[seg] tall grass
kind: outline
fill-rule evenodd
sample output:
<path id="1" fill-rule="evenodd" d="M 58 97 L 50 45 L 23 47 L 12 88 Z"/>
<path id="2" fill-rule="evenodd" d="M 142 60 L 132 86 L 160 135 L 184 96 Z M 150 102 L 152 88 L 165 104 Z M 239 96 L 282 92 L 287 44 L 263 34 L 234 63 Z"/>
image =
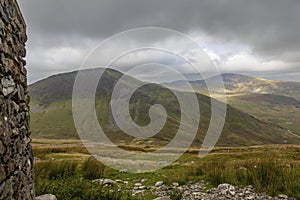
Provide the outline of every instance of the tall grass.
<path id="1" fill-rule="evenodd" d="M 93 157 L 90 157 L 86 160 L 85 160 L 82 166 L 82 171 L 84 175 L 84 177 L 90 180 L 97 179 L 103 177 L 105 168 L 105 165 L 104 165 L 97 160 L 97 159 Z"/>
<path id="2" fill-rule="evenodd" d="M 81 166 L 79 161 L 74 161 L 63 160 L 55 161 L 44 161 L 35 163 L 34 167 L 35 177 L 35 183 L 36 195 L 49 194 L 53 194 L 59 199 L 66 200 L 70 199 L 75 200 L 96 200 L 100 199 L 111 200 L 128 200 L 132 199 L 131 194 L 124 192 L 117 192 L 117 188 L 106 188 L 96 183 L 92 183 L 89 179 L 96 179 L 102 177 L 105 169 L 104 165 L 97 161 L 93 156 L 85 160 Z"/>
<path id="3" fill-rule="evenodd" d="M 200 176 L 204 179 L 208 181 L 215 186 L 222 183 L 229 183 L 235 185 L 243 185 L 241 186 L 251 185 L 255 188 L 257 192 L 266 192 L 271 195 L 277 195 L 282 193 L 288 195 L 300 198 L 300 167 L 298 163 L 290 164 L 285 164 L 282 161 L 276 160 L 271 157 L 266 156 L 266 157 L 260 159 L 240 161 L 213 161 L 203 162 L 193 167 L 193 170 L 191 171 L 192 175 Z"/>
<path id="4" fill-rule="evenodd" d="M 187 154 L 178 160 L 177 164 L 171 165 L 160 170 L 155 173 L 143 174 L 121 174 L 117 171 L 105 166 L 99 162 L 93 156 L 86 159 L 85 155 L 81 160 L 75 160 L 58 159 L 54 161 L 44 160 L 35 163 L 34 167 L 35 173 L 35 186 L 37 195 L 51 193 L 57 196 L 58 199 L 111 199 L 115 200 L 122 199 L 132 199 L 131 191 L 118 193 L 117 185 L 105 188 L 98 183 L 93 183 L 91 180 L 97 179 L 102 177 L 115 179 L 128 180 L 132 183 L 143 178 L 149 178 L 147 184 L 152 185 L 157 181 L 163 181 L 167 185 L 177 182 L 182 185 L 201 180 L 208 181 L 212 187 L 222 183 L 229 183 L 233 185 L 242 186 L 252 185 L 257 192 L 261 193 L 265 192 L 269 195 L 275 196 L 279 194 L 283 194 L 300 199 L 300 148 L 293 147 L 293 148 L 272 149 L 268 148 L 243 150 L 243 149 L 222 150 L 217 151 L 203 159 L 197 158 L 197 154 Z M 62 154 L 79 151 L 82 152 L 83 149 L 67 148 L 50 148 L 36 151 L 39 156 L 45 155 L 47 159 L 51 154 L 64 153 Z M 181 195 L 180 191 L 170 191 L 169 195 L 174 199 L 180 199 Z"/>
<path id="5" fill-rule="evenodd" d="M 46 179 L 37 181 L 35 187 L 37 195 L 48 194 L 54 194 L 58 199 L 65 200 L 128 200 L 133 199 L 129 193 L 125 192 L 117 192 L 117 188 L 104 188 L 91 182 L 87 180 L 71 177 L 68 178 L 51 180 Z"/>
<path id="6" fill-rule="evenodd" d="M 35 163 L 34 168 L 35 176 L 39 178 L 43 178 L 52 179 L 62 178 L 72 176 L 76 174 L 76 170 L 78 165 L 78 163 L 74 161 L 42 161 L 44 162 L 39 162 Z"/>

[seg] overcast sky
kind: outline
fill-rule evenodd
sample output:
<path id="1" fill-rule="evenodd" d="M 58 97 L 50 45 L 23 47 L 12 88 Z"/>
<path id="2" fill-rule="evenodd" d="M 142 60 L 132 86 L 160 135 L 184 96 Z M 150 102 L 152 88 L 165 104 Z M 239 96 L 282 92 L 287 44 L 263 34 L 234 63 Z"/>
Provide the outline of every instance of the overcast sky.
<path id="1" fill-rule="evenodd" d="M 189 36 L 201 46 L 214 62 L 221 72 L 244 73 L 257 76 L 282 80 L 299 81 L 300 73 L 300 0 L 294 0 L 183 0 L 54 0 L 27 0 L 19 2 L 26 21 L 29 39 L 27 43 L 27 59 L 28 77 L 30 83 L 57 73 L 76 70 L 91 50 L 102 41 L 115 34 L 129 29 L 143 27 L 163 27 L 181 32 Z M 119 42 L 110 47 L 106 53 L 113 52 L 122 46 L 147 40 L 154 43 L 161 42 L 177 48 L 187 49 L 187 47 L 176 38 L 156 37 L 145 35 L 145 38 L 138 37 Z M 138 59 L 140 64 L 157 61 L 175 68 L 181 64 L 171 59 L 169 55 L 150 52 L 148 55 L 142 54 L 132 54 L 127 59 L 126 65 L 136 64 Z M 198 49 L 191 49 L 188 56 L 197 58 Z M 98 62 L 101 66 L 101 57 Z"/>

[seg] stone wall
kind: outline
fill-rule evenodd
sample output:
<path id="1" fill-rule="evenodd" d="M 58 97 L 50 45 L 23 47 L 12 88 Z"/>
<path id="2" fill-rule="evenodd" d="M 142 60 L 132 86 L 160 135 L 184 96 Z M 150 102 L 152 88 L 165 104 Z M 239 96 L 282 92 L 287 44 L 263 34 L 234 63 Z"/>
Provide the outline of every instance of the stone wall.
<path id="1" fill-rule="evenodd" d="M 0 0 L 0 61 L 0 148 L 0 199 L 34 199 L 32 167 L 33 161 L 32 149 L 30 144 L 29 117 L 29 98 L 27 90 L 27 82 L 25 65 L 26 63 L 24 59 L 26 52 L 25 47 L 25 43 L 27 39 L 26 32 L 26 26 L 16 0 Z"/>

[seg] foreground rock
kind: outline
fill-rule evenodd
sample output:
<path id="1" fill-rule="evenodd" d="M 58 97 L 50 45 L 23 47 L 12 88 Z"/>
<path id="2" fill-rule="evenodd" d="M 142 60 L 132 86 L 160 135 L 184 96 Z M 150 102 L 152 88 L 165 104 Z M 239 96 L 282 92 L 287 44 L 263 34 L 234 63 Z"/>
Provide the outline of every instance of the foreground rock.
<path id="1" fill-rule="evenodd" d="M 164 185 L 164 182 L 162 181 L 160 181 L 156 183 L 155 186 L 156 187 L 160 187 Z"/>
<path id="2" fill-rule="evenodd" d="M 33 163 L 33 154 L 31 144 L 29 125 L 29 97 L 27 87 L 27 71 L 25 67 L 26 63 L 24 59 L 26 55 L 25 43 L 27 39 L 26 32 L 26 25 L 18 5 L 17 0 L 1 0 L 0 3 L 0 87 L 0 199 L 6 200 L 15 199 L 22 199 L 30 200 L 34 199 Z"/>
<path id="3" fill-rule="evenodd" d="M 228 184 L 227 183 L 221 184 L 216 188 L 208 190 L 204 181 L 196 183 L 190 183 L 185 185 L 181 185 L 175 182 L 168 186 L 162 181 L 157 182 L 153 185 L 149 185 L 145 184 L 144 178 L 140 181 L 133 183 L 132 187 L 128 187 L 129 182 L 120 180 L 115 181 L 111 180 L 110 181 L 118 185 L 118 189 L 131 192 L 132 196 L 144 197 L 149 195 L 157 197 L 153 200 L 168 200 L 172 199 L 195 200 L 226 200 L 224 199 L 242 200 L 295 200 L 295 198 L 289 197 L 283 194 L 279 195 L 276 197 L 272 197 L 265 194 L 260 194 L 255 192 L 254 188 L 250 185 L 246 187 L 239 187 Z M 92 182 L 96 182 L 99 180 L 95 180 Z M 144 181 L 144 184 L 140 183 Z"/>
<path id="4" fill-rule="evenodd" d="M 169 197 L 159 197 L 157 198 L 153 199 L 155 200 L 171 200 L 171 198 Z"/>
<path id="5" fill-rule="evenodd" d="M 203 185 L 195 184 L 191 186 L 188 190 L 184 191 L 183 195 L 183 199 L 186 200 L 196 200 L 200 199 L 215 200 L 232 199 L 237 200 L 269 200 L 267 199 L 274 200 L 284 199 L 289 200 L 293 200 L 296 198 L 290 198 L 285 195 L 280 195 L 277 197 L 273 197 L 269 196 L 266 194 L 259 194 L 255 192 L 253 187 L 251 185 L 243 188 L 233 186 L 225 183 L 220 185 L 216 188 L 214 188 L 205 192 L 201 191 L 199 191 Z"/>
<path id="6" fill-rule="evenodd" d="M 46 194 L 41 196 L 36 197 L 36 200 L 57 200 L 57 199 L 54 195 L 50 194 Z"/>

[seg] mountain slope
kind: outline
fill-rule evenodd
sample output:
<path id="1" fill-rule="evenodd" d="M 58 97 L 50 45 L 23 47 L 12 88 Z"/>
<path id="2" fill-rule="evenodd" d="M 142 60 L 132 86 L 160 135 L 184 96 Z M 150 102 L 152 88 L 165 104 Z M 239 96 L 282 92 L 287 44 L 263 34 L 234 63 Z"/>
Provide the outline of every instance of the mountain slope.
<path id="1" fill-rule="evenodd" d="M 250 101 L 256 103 L 258 102 L 268 104 L 266 105 L 270 105 L 277 106 L 275 105 L 284 106 L 290 106 L 299 107 L 300 105 L 300 101 L 297 100 L 291 97 L 284 96 L 280 95 L 266 94 L 248 93 L 250 94 L 233 95 L 229 95 L 229 98 L 233 98 L 237 100 L 244 101 Z"/>
<path id="2" fill-rule="evenodd" d="M 279 95 L 265 94 L 241 94 L 237 95 L 229 95 L 227 99 L 228 103 L 241 110 L 252 115 L 261 120 L 272 123 L 277 124 L 289 131 L 298 135 L 300 135 L 300 102 L 293 98 Z"/>
<path id="3" fill-rule="evenodd" d="M 296 82 L 292 82 L 274 81 L 258 78 L 235 74 L 223 74 L 222 77 L 227 95 L 227 102 L 234 107 L 259 119 L 266 122 L 276 124 L 286 129 L 286 131 L 300 135 L 300 103 L 299 105 L 300 97 L 300 83 Z M 200 80 L 198 81 L 192 81 L 191 84 L 196 91 L 208 95 L 208 93 L 205 81 Z M 179 89 L 183 91 L 188 91 L 188 89 L 183 87 L 183 81 L 175 81 L 177 82 L 168 83 L 171 87 Z M 221 90 L 217 88 L 213 91 L 212 96 L 217 95 Z M 212 77 L 208 81 L 216 81 L 216 77 Z"/>
<path id="4" fill-rule="evenodd" d="M 268 94 L 282 95 L 292 97 L 300 101 L 300 83 L 296 82 L 273 81 L 260 78 L 256 78 L 248 76 L 236 74 L 222 74 L 222 78 L 224 82 L 225 89 L 227 94 L 245 94 L 249 93 Z M 200 80 L 196 81 L 191 81 L 191 84 L 195 90 L 202 93 L 207 94 L 207 87 L 204 80 Z M 184 81 L 177 81 L 168 83 L 169 86 L 185 91 L 188 89 L 183 86 Z M 216 80 L 216 77 L 208 78 L 212 82 Z M 212 92 L 218 93 L 218 88 L 217 90 Z"/>
<path id="5" fill-rule="evenodd" d="M 103 128 L 107 135 L 112 141 L 120 143 L 143 143 L 149 145 L 163 145 L 169 142 L 175 135 L 179 126 L 181 113 L 179 103 L 173 93 L 167 89 L 157 84 L 147 84 L 136 91 L 132 97 L 130 107 L 130 114 L 137 124 L 144 126 L 148 124 L 150 120 L 148 113 L 150 106 L 154 104 L 162 104 L 167 111 L 168 117 L 165 126 L 158 134 L 149 139 L 142 140 L 134 138 L 121 131 L 116 125 L 112 117 L 110 109 L 110 99 L 115 83 L 123 76 L 120 72 L 110 69 L 105 71 L 103 76 L 99 82 L 96 94 L 96 106 L 98 121 Z M 71 72 L 50 77 L 29 86 L 29 91 L 32 98 L 31 105 L 31 128 L 33 133 L 33 137 L 41 137 L 64 138 L 77 137 L 77 135 L 72 117 L 72 89 L 77 72 Z M 277 143 L 296 143 L 300 141 L 299 138 L 291 134 L 287 131 L 271 123 L 261 121 L 230 106 L 228 106 L 227 116 L 225 126 L 221 137 L 218 143 L 221 146 L 236 146 L 253 145 Z M 210 98 L 201 94 L 197 94 L 199 104 L 201 112 L 201 119 L 198 134 L 194 141 L 194 145 L 200 145 L 202 142 L 208 127 L 210 119 Z M 122 84 L 130 84 L 138 80 L 128 76 L 128 81 Z"/>

